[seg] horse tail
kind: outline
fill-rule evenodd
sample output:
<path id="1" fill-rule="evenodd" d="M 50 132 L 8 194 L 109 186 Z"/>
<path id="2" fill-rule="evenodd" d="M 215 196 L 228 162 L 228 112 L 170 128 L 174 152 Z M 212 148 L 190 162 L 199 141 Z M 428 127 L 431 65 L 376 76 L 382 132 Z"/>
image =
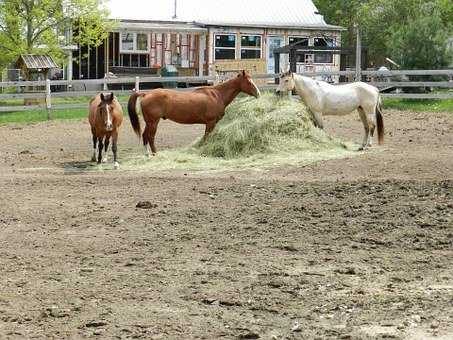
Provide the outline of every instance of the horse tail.
<path id="1" fill-rule="evenodd" d="M 131 124 L 134 131 L 137 135 L 137 136 L 141 137 L 141 130 L 140 121 L 136 110 L 137 102 L 138 98 L 143 96 L 146 94 L 142 93 L 136 92 L 131 95 L 129 100 L 128 103 L 128 112 Z"/>
<path id="2" fill-rule="evenodd" d="M 384 124 L 382 112 L 382 100 L 380 95 L 379 94 L 378 101 L 378 102 L 376 106 L 376 116 L 377 126 L 378 138 L 378 142 L 379 144 L 383 144 L 384 140 Z"/>

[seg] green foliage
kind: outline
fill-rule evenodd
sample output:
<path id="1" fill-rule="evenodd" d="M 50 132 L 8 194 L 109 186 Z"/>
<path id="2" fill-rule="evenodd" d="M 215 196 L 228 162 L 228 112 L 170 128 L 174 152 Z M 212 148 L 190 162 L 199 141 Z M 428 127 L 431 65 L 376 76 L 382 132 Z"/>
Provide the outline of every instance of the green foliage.
<path id="1" fill-rule="evenodd" d="M 418 17 L 411 21 L 406 25 L 401 27 L 392 34 L 388 46 L 389 55 L 404 69 L 433 69 L 445 67 L 451 62 L 451 55 L 447 50 L 447 46 L 446 42 L 448 37 L 447 33 L 444 29 L 440 16 L 430 16 Z"/>
<path id="2" fill-rule="evenodd" d="M 89 43 L 93 45 L 99 45 L 113 24 L 107 20 L 107 12 L 101 1 L 95 0 L 0 0 L 0 47 L 3 53 L 0 57 L 0 67 L 12 62 L 22 53 L 31 53 L 49 54 L 59 60 L 64 57 L 62 45 L 73 43 Z M 72 42 L 68 38 L 71 26 L 77 22 L 81 28 Z"/>
<path id="3" fill-rule="evenodd" d="M 314 0 L 314 2 L 320 12 L 328 23 L 339 25 L 348 29 L 342 36 L 343 45 L 351 46 L 355 40 L 354 26 L 357 22 L 358 14 L 364 1 L 358 0 Z"/>
<path id="4" fill-rule="evenodd" d="M 382 65 L 387 57 L 398 60 L 403 67 L 430 68 L 440 68 L 446 65 L 446 59 L 450 58 L 444 52 L 448 37 L 453 36 L 453 8 L 451 0 L 430 0 L 426 1 L 414 0 L 357 0 L 353 1 L 329 0 L 315 0 L 316 5 L 329 23 L 345 26 L 349 29 L 344 35 L 343 45 L 353 45 L 354 40 L 352 27 L 357 22 L 360 26 L 364 46 L 368 47 L 369 59 L 376 65 Z"/>

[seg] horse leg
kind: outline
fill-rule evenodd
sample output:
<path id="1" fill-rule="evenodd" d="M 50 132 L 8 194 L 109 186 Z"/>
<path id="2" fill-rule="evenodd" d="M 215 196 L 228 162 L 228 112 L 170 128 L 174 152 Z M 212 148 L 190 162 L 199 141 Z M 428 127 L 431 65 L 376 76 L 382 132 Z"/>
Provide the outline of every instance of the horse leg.
<path id="1" fill-rule="evenodd" d="M 370 128 L 370 133 L 368 143 L 371 148 L 372 144 L 372 139 L 373 139 L 376 128 L 376 116 L 374 113 L 374 109 L 370 110 L 372 111 L 368 110 L 368 116 L 367 114 L 368 119 L 368 123 Z"/>
<path id="2" fill-rule="evenodd" d="M 322 113 L 312 111 L 314 125 L 319 128 L 322 129 L 324 129 L 323 122 Z"/>
<path id="3" fill-rule="evenodd" d="M 142 135 L 144 148 L 145 157 L 149 159 L 150 156 L 148 148 L 149 141 L 148 139 L 149 131 L 148 124 L 146 124 L 145 128 Z"/>
<path id="4" fill-rule="evenodd" d="M 362 108 L 366 116 L 369 129 L 368 139 L 367 142 L 367 146 L 370 147 L 372 146 L 372 138 L 374 134 L 376 127 L 376 121 L 375 108 L 373 107 L 364 107 L 366 108 Z"/>
<path id="5" fill-rule="evenodd" d="M 369 145 L 370 135 L 370 128 L 368 119 L 367 115 L 361 106 L 358 109 L 359 115 L 363 124 L 365 133 L 364 136 L 363 140 L 362 145 L 359 149 L 359 151 L 365 150 Z"/>
<path id="6" fill-rule="evenodd" d="M 100 164 L 101 164 L 102 160 L 103 142 L 103 137 L 99 138 L 98 139 L 98 156 L 97 163 Z"/>
<path id="7" fill-rule="evenodd" d="M 376 130 L 376 125 L 371 118 L 368 122 L 369 123 L 370 131 L 368 141 L 368 146 L 371 147 L 372 145 L 372 140 L 374 136 L 375 128 Z"/>
<path id="8" fill-rule="evenodd" d="M 157 151 L 155 145 L 155 136 L 157 131 L 157 127 L 159 122 L 159 120 L 155 120 L 150 124 L 148 134 L 148 138 L 150 145 L 153 156 L 154 155 L 158 152 Z"/>
<path id="9" fill-rule="evenodd" d="M 119 132 L 115 131 L 112 136 L 112 149 L 113 155 L 114 169 L 118 169 L 119 167 L 119 165 L 117 155 L 117 147 L 118 133 Z"/>
<path id="10" fill-rule="evenodd" d="M 102 160 L 103 163 L 106 163 L 108 160 L 108 153 L 107 153 L 110 142 L 110 135 L 106 135 L 105 137 L 104 146 L 104 152 L 105 154 L 103 159 Z"/>
<path id="11" fill-rule="evenodd" d="M 93 162 L 97 161 L 96 160 L 96 156 L 97 142 L 97 138 L 94 130 L 92 130 L 92 134 L 93 150 L 93 154 L 91 160 Z"/>
<path id="12" fill-rule="evenodd" d="M 211 121 L 207 123 L 206 124 L 205 133 L 203 139 L 203 144 L 206 141 L 209 135 L 215 127 L 216 125 L 216 121 Z"/>

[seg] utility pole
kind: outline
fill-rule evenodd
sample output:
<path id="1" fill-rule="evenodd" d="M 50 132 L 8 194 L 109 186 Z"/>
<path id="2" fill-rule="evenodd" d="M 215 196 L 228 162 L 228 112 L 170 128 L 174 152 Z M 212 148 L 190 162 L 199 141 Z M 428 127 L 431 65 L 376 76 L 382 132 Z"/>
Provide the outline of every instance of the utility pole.
<path id="1" fill-rule="evenodd" d="M 356 66 L 355 77 L 355 81 L 361 81 L 362 79 L 362 52 L 361 39 L 360 28 L 358 24 L 353 25 L 356 29 L 356 35 L 357 33 L 356 40 Z"/>
<path id="2" fill-rule="evenodd" d="M 177 19 L 177 0 L 174 0 L 174 14 L 172 18 L 175 19 Z"/>

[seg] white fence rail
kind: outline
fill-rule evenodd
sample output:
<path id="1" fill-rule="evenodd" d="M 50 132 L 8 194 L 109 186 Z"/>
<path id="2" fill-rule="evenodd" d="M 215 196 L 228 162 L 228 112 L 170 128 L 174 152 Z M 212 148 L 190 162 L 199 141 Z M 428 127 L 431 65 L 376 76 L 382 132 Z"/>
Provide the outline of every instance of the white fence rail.
<path id="1" fill-rule="evenodd" d="M 17 88 L 18 92 L 14 93 L 0 93 L 0 101 L 17 100 L 40 100 L 44 103 L 40 105 L 9 105 L 0 106 L 0 112 L 9 112 L 39 110 L 47 110 L 49 120 L 53 110 L 79 109 L 88 107 L 86 103 L 66 104 L 52 104 L 52 98 L 87 97 L 93 96 L 100 91 L 73 91 L 69 90 L 77 85 L 86 87 L 98 86 L 107 91 L 110 85 L 133 85 L 135 89 L 139 89 L 141 84 L 160 83 L 183 83 L 193 85 L 225 80 L 225 77 L 213 76 L 206 76 L 202 77 L 137 77 L 84 80 L 57 80 L 0 82 L 0 89 Z M 408 88 L 425 87 L 432 88 L 453 89 L 453 70 L 407 70 L 405 71 L 363 71 L 362 75 L 371 79 L 369 83 L 380 88 Z M 383 97 L 421 99 L 444 99 L 453 98 L 453 90 L 444 92 L 424 93 L 384 93 Z M 389 78 L 402 76 L 442 76 L 449 80 L 433 81 L 394 81 Z M 316 77 L 323 76 L 354 76 L 356 71 L 339 71 L 335 72 L 328 71 L 324 72 L 317 72 L 303 73 L 304 75 Z M 252 76 L 256 79 L 272 81 L 280 76 L 277 74 L 262 74 Z M 52 86 L 66 86 L 67 90 L 63 92 L 52 92 Z M 115 90 L 115 95 L 131 95 L 131 90 Z M 275 89 L 276 85 L 272 84 L 258 86 L 265 91 Z M 40 92 L 20 92 L 25 88 L 38 88 L 42 88 Z M 188 90 L 180 87 L 181 91 Z"/>

